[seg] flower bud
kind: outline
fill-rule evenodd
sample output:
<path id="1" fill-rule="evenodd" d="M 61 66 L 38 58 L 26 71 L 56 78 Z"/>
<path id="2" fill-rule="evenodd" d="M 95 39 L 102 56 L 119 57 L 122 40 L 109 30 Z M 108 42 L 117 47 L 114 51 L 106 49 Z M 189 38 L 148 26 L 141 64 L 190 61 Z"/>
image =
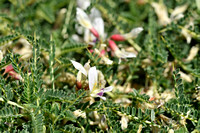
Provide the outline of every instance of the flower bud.
<path id="1" fill-rule="evenodd" d="M 7 73 L 14 70 L 14 69 L 12 65 L 8 65 L 5 69 L 5 72 L 3 73 Z"/>
<path id="2" fill-rule="evenodd" d="M 78 81 L 76 83 L 77 90 L 80 90 L 82 87 L 82 83 Z"/>
<path id="3" fill-rule="evenodd" d="M 90 30 L 91 33 L 97 38 L 99 38 L 99 35 L 97 31 L 93 26 Z"/>
<path id="4" fill-rule="evenodd" d="M 117 41 L 124 41 L 125 39 L 122 35 L 118 34 L 115 34 L 111 36 L 111 39 Z"/>
<path id="5" fill-rule="evenodd" d="M 115 51 L 119 49 L 115 42 L 113 40 L 109 40 L 109 46 L 113 52 L 114 51 Z"/>
<path id="6" fill-rule="evenodd" d="M 17 80 L 21 80 L 22 79 L 21 75 L 15 72 L 13 66 L 12 65 L 8 65 L 5 69 L 4 75 L 6 73 L 7 73 L 15 79 Z"/>

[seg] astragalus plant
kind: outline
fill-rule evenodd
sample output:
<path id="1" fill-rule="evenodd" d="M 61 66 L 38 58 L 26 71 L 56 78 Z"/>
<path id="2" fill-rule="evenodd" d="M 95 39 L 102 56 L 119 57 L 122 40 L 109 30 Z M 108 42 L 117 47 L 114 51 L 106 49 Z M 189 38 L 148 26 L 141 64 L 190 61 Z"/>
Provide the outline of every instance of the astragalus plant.
<path id="1" fill-rule="evenodd" d="M 195 0 L 191 1 L 185 0 L 67 0 L 0 0 L 0 117 L 0 132 L 9 133 L 9 132 L 34 133 L 66 133 L 70 132 L 77 133 L 105 132 L 112 133 L 124 132 L 131 133 L 200 133 L 200 54 L 199 50 L 200 46 L 200 0 Z"/>

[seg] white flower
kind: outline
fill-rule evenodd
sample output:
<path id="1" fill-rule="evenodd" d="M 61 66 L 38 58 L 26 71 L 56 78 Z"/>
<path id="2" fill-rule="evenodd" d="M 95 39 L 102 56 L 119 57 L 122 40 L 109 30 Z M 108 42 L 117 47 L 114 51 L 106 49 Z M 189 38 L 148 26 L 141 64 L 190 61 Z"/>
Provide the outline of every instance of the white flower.
<path id="1" fill-rule="evenodd" d="M 122 130 L 126 129 L 128 126 L 128 116 L 127 118 L 124 114 L 121 118 L 121 122 L 120 120 Z"/>
<path id="2" fill-rule="evenodd" d="M 173 20 L 177 20 L 183 17 L 183 15 L 184 17 L 183 12 L 185 12 L 188 6 L 189 5 L 181 5 L 183 6 L 179 6 L 175 8 L 171 14 L 170 18 L 173 22 Z"/>
<path id="3" fill-rule="evenodd" d="M 90 92 L 90 96 L 95 97 L 99 97 L 104 100 L 106 100 L 106 97 L 103 97 L 104 92 L 107 92 L 112 91 L 113 87 L 111 86 L 104 88 L 100 88 L 101 85 L 98 84 L 98 73 L 95 66 L 93 68 L 92 66 L 89 70 L 88 74 L 89 86 Z"/>
<path id="4" fill-rule="evenodd" d="M 183 27 L 182 28 L 181 34 L 185 37 L 188 44 L 190 43 L 192 39 L 192 35 L 188 29 L 189 27 L 193 27 L 191 28 L 194 29 L 194 24 L 193 19 L 190 19 L 190 20 L 189 24 L 188 24 Z"/>
<path id="5" fill-rule="evenodd" d="M 86 75 L 84 76 L 87 77 L 89 68 L 90 68 L 90 67 L 89 63 L 91 62 L 87 62 L 84 66 L 83 68 L 82 64 L 79 63 L 75 61 L 71 60 L 70 60 L 75 68 L 80 71 L 78 72 L 77 77 L 77 81 L 79 81 L 79 83 L 82 79 L 82 74 Z"/>
<path id="6" fill-rule="evenodd" d="M 77 0 L 77 4 L 81 9 L 85 10 L 89 7 L 91 2 L 89 1 L 91 0 Z"/>
<path id="7" fill-rule="evenodd" d="M 97 30 L 96 31 L 100 37 L 100 39 L 105 40 L 106 34 L 105 36 L 104 29 L 104 22 L 101 16 L 101 14 L 99 10 L 95 8 L 93 8 L 92 7 L 91 12 L 89 16 L 89 18 L 91 21 L 93 28 Z M 97 36 L 96 37 L 94 33 L 91 34 L 90 32 L 93 32 L 90 30 L 89 32 L 89 29 L 85 29 L 84 36 L 84 41 L 93 45 L 95 44 L 94 42 Z"/>
<path id="8" fill-rule="evenodd" d="M 79 117 L 86 118 L 86 113 L 79 109 L 77 110 L 76 110 L 73 112 L 74 116 L 78 118 Z"/>
<path id="9" fill-rule="evenodd" d="M 166 25 L 170 23 L 171 21 L 169 17 L 168 18 L 168 14 L 166 6 L 162 3 L 160 3 L 152 2 L 151 4 L 155 11 L 158 17 L 160 25 L 161 24 L 162 25 Z"/>
<path id="10" fill-rule="evenodd" d="M 84 65 L 84 67 L 79 63 L 75 61 L 71 60 L 72 63 L 74 67 L 78 70 L 79 70 L 78 74 L 77 75 L 77 79 L 80 83 L 82 79 L 82 74 L 84 74 L 86 78 L 88 75 L 89 86 L 90 92 L 90 96 L 95 97 L 99 97 L 103 99 L 103 100 L 107 100 L 105 99 L 107 98 L 103 97 L 103 93 L 106 92 L 112 91 L 113 87 L 111 86 L 104 88 L 105 82 L 104 78 L 101 72 L 97 70 L 96 71 L 96 67 L 90 67 L 89 62 Z M 99 76 L 99 81 L 98 79 Z"/>
<path id="11" fill-rule="evenodd" d="M 96 37 L 99 38 L 99 35 L 96 29 L 93 27 L 91 22 L 88 16 L 82 9 L 78 8 L 76 8 L 76 17 L 78 21 L 80 24 L 81 25 L 87 29 L 89 29 L 92 34 Z"/>
<path id="12" fill-rule="evenodd" d="M 117 57 L 122 58 L 133 58 L 137 56 L 135 54 L 131 52 L 127 52 L 123 50 L 117 50 L 115 53 Z"/>
<path id="13" fill-rule="evenodd" d="M 184 60 L 187 61 L 192 61 L 197 54 L 198 54 L 199 48 L 196 46 L 192 46 L 192 49 L 191 47 L 188 57 Z"/>
<path id="14" fill-rule="evenodd" d="M 191 83 L 192 82 L 192 78 L 191 75 L 186 74 L 181 71 L 179 73 L 182 79 L 186 81 L 186 82 L 190 82 Z"/>
<path id="15" fill-rule="evenodd" d="M 165 26 L 165 25 L 169 24 L 173 21 L 177 20 L 183 17 L 184 16 L 183 14 L 186 10 L 188 6 L 186 5 L 179 6 L 174 9 L 171 14 L 170 19 L 168 16 L 167 8 L 162 1 L 161 3 L 152 2 L 151 4 L 155 11 L 158 17 L 159 21 L 160 24 Z"/>

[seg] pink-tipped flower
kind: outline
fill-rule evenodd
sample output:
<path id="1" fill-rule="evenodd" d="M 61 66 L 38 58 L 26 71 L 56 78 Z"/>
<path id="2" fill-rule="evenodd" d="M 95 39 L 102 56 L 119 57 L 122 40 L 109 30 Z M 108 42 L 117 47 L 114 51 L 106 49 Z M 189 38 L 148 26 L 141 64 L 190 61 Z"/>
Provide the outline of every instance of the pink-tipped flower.
<path id="1" fill-rule="evenodd" d="M 4 75 L 6 73 L 7 73 L 15 79 L 17 80 L 21 80 L 22 79 L 21 75 L 15 72 L 13 66 L 12 65 L 8 65 L 5 69 Z"/>
<path id="2" fill-rule="evenodd" d="M 121 51 L 113 40 L 109 40 L 109 46 L 114 53 L 118 58 L 132 58 L 137 56 L 133 53 L 124 51 Z"/>
<path id="3" fill-rule="evenodd" d="M 96 29 L 93 27 L 91 22 L 88 16 L 82 9 L 78 8 L 76 8 L 76 17 L 77 19 L 80 24 L 81 25 L 86 28 L 90 30 L 90 31 L 95 37 L 99 38 L 99 35 Z"/>
<path id="4" fill-rule="evenodd" d="M 143 28 L 142 27 L 138 27 L 133 29 L 130 31 L 131 32 L 122 35 L 118 34 L 115 34 L 111 36 L 111 39 L 117 41 L 122 41 L 130 39 L 133 39 L 137 37 L 139 33 L 143 31 Z"/>

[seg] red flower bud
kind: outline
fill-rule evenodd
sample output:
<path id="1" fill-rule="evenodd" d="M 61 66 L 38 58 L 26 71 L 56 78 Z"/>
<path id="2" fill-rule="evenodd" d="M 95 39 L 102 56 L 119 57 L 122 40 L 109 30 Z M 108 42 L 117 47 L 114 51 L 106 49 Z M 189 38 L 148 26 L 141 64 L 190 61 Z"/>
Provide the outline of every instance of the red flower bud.
<path id="1" fill-rule="evenodd" d="M 7 73 L 14 70 L 14 69 L 12 65 L 8 65 L 5 69 L 5 72 L 3 73 Z"/>
<path id="2" fill-rule="evenodd" d="M 12 65 L 8 65 L 5 69 L 4 75 L 6 73 L 7 73 L 14 78 L 18 80 L 22 79 L 21 76 L 22 75 L 20 75 L 14 71 L 14 69 Z"/>
<path id="3" fill-rule="evenodd" d="M 97 38 L 99 38 L 99 35 L 97 31 L 93 26 L 90 30 L 91 33 Z"/>
<path id="4" fill-rule="evenodd" d="M 125 39 L 122 35 L 118 34 L 115 34 L 111 36 L 111 39 L 117 41 L 124 41 Z"/>
<path id="5" fill-rule="evenodd" d="M 113 40 L 109 40 L 109 47 L 110 47 L 112 51 L 116 51 L 118 48 L 116 44 Z"/>

